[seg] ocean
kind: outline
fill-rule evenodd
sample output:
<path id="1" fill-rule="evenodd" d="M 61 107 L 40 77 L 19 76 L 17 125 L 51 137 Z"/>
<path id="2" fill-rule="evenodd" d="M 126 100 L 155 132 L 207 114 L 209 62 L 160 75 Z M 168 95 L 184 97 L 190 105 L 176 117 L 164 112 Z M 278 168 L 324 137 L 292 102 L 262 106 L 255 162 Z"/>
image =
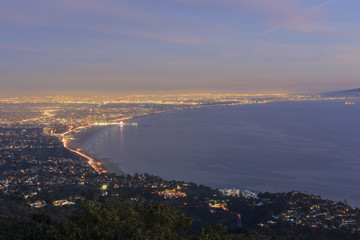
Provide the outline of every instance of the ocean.
<path id="1" fill-rule="evenodd" d="M 117 164 L 126 174 L 147 173 L 159 176 L 169 180 L 181 180 L 207 185 L 214 188 L 235 188 L 259 191 L 281 192 L 294 190 L 319 195 L 326 199 L 337 200 L 346 200 L 351 204 L 360 206 L 360 104 L 345 105 L 344 101 L 308 101 L 306 102 L 278 102 L 274 103 L 201 108 L 160 114 L 134 119 L 138 126 L 116 126 L 108 128 L 95 135 L 87 144 L 88 150 Z"/>

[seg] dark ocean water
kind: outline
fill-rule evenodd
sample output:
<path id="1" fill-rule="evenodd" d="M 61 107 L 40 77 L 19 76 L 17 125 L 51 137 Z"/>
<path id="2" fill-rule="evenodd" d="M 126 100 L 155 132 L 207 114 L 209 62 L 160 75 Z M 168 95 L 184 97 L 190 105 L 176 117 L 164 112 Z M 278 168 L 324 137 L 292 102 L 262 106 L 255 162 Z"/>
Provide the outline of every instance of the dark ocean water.
<path id="1" fill-rule="evenodd" d="M 168 179 L 191 181 L 219 188 L 232 187 L 261 191 L 284 191 L 295 190 L 314 193 L 333 200 L 346 200 L 360 207 L 360 104 L 345 105 L 343 101 L 328 101 L 326 102 L 289 102 L 253 105 L 216 107 L 166 113 L 137 119 L 138 127 L 128 126 L 108 128 L 95 136 L 88 145 L 91 151 L 118 163 L 122 170 L 128 173 L 149 173 Z"/>

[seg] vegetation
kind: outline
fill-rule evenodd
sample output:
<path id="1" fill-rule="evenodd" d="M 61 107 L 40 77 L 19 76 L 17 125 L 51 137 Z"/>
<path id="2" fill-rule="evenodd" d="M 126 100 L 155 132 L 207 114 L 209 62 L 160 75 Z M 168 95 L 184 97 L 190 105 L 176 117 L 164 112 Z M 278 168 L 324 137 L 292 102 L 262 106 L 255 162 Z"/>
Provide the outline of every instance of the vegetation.
<path id="1" fill-rule="evenodd" d="M 203 228 L 199 233 L 195 233 L 192 229 L 192 219 L 182 214 L 180 214 L 173 208 L 163 205 L 150 205 L 146 206 L 139 204 L 130 204 L 124 201 L 107 201 L 102 203 L 96 203 L 90 202 L 84 203 L 82 207 L 69 218 L 64 221 L 54 220 L 53 217 L 43 212 L 32 214 L 30 218 L 11 218 L 6 221 L 1 222 L 0 229 L 1 234 L 0 239 L 55 239 L 83 240 L 90 239 L 130 239 L 149 240 L 156 239 L 160 240 L 185 239 L 201 240 L 234 239 L 250 239 L 243 235 L 237 234 L 229 234 L 226 227 L 219 225 L 212 227 Z"/>

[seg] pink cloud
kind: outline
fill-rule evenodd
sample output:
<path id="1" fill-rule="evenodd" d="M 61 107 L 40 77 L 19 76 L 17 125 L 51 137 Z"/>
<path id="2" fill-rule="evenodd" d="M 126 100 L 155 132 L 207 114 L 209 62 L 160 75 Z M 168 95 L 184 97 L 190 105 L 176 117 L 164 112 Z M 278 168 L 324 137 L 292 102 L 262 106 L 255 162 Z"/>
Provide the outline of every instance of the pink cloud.
<path id="1" fill-rule="evenodd" d="M 194 6 L 197 10 L 208 11 L 212 13 L 229 13 L 245 15 L 253 17 L 257 19 L 266 27 L 270 27 L 269 32 L 282 28 L 304 32 L 327 31 L 333 31 L 333 28 L 323 23 L 323 20 L 327 18 L 327 16 L 319 10 L 331 2 L 328 1 L 316 6 L 306 6 L 299 0 L 251 0 L 223 0 L 220 2 L 216 0 L 177 0 L 177 2 Z"/>
<path id="2" fill-rule="evenodd" d="M 37 25 L 60 24 L 59 20 L 65 20 L 68 16 L 86 13 L 91 13 L 108 16 L 114 16 L 118 18 L 131 20 L 149 24 L 156 23 L 160 23 L 161 19 L 157 16 L 150 13 L 134 7 L 122 1 L 106 0 L 102 1 L 96 0 L 65 0 L 59 1 L 35 0 L 29 4 L 27 3 L 20 7 L 15 4 L 11 4 L 4 8 L 0 9 L 0 18 L 18 24 Z"/>
<path id="3" fill-rule="evenodd" d="M 154 12 L 154 9 L 148 9 L 140 5 L 136 5 L 130 1 L 102 0 L 64 0 L 60 1 L 34 0 L 20 8 L 15 5 L 7 9 L 0 9 L 0 18 L 13 23 L 21 25 L 52 26 L 67 29 L 81 29 L 101 33 L 126 35 L 136 37 L 164 42 L 186 44 L 200 44 L 211 41 L 218 41 L 222 39 L 237 38 L 242 36 L 238 29 L 246 25 L 261 28 L 269 28 L 264 32 L 268 34 L 279 29 L 286 29 L 304 32 L 329 32 L 334 30 L 321 21 L 327 17 L 318 10 L 326 6 L 327 2 L 314 7 L 302 5 L 300 0 L 224 0 L 220 2 L 216 0 L 174 0 L 173 2 L 190 11 L 195 11 L 199 16 L 203 13 L 211 14 L 216 23 L 210 23 L 200 17 L 194 18 L 177 15 L 166 14 L 166 10 L 161 13 Z M 215 17 L 218 14 L 247 15 L 257 20 L 249 24 L 238 22 L 225 21 Z M 82 18 L 83 13 L 87 17 L 91 16 L 100 19 L 96 24 L 86 22 L 86 18 Z M 159 0 L 158 5 L 164 4 L 169 0 Z M 205 34 L 210 34 L 212 38 L 207 38 Z M 177 6 L 170 4 L 172 9 Z"/>
<path id="4" fill-rule="evenodd" d="M 348 53 L 350 52 L 340 52 L 342 53 L 338 53 L 328 56 L 327 59 L 328 61 L 332 61 L 345 63 L 348 64 L 360 64 L 360 52 L 356 53 L 357 52 Z"/>
<path id="5" fill-rule="evenodd" d="M 0 19 L 10 22 L 17 25 L 34 26 L 44 26 L 57 27 L 67 29 L 81 29 L 101 33 L 125 35 L 164 42 L 186 44 L 199 44 L 203 42 L 203 38 L 199 37 L 195 34 L 190 33 L 191 31 L 198 32 L 199 27 L 203 29 L 207 28 L 204 24 L 199 21 L 190 20 L 182 17 L 170 16 L 162 14 L 156 14 L 150 11 L 134 5 L 125 1 L 105 0 L 65 0 L 53 2 L 45 0 L 34 0 L 34 2 L 27 7 L 23 8 L 19 8 L 11 5 L 5 9 L 0 9 Z M 95 16 L 101 20 L 94 23 L 87 23 L 86 19 Z M 79 15 L 86 15 L 84 22 Z M 219 25 L 218 29 L 224 28 Z M 175 26 L 177 31 L 173 31 Z"/>

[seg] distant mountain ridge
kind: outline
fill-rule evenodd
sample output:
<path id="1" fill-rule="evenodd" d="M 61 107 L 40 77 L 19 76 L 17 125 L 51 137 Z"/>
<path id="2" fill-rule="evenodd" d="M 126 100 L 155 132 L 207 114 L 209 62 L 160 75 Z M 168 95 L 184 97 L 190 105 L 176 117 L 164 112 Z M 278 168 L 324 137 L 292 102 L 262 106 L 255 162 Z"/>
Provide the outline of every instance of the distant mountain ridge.
<path id="1" fill-rule="evenodd" d="M 338 96 L 355 97 L 360 97 L 360 88 L 358 88 L 356 89 L 344 90 L 340 91 L 330 92 L 323 93 L 320 95 L 329 96 Z"/>

